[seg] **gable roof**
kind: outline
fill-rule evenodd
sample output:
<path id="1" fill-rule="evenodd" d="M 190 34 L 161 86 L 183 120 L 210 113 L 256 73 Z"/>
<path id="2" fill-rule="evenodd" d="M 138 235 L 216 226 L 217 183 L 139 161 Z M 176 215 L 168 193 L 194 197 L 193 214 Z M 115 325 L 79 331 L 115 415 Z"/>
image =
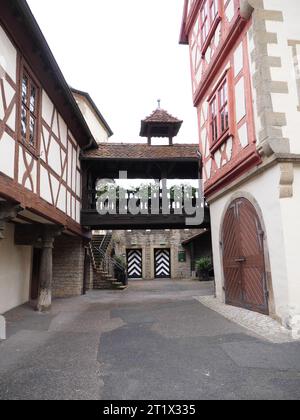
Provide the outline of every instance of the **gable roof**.
<path id="1" fill-rule="evenodd" d="M 83 97 L 89 102 L 92 108 L 103 125 L 108 133 L 108 134 L 110 138 L 113 134 L 113 132 L 110 127 L 93 100 L 89 94 L 89 93 L 76 89 L 71 87 L 71 90 L 73 93 Z"/>

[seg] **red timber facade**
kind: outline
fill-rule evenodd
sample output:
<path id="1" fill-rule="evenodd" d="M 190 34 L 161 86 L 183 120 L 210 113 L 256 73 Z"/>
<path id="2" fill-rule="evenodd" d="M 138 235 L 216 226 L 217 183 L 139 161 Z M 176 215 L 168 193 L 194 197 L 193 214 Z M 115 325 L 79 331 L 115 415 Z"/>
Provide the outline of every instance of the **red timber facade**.
<path id="1" fill-rule="evenodd" d="M 0 276 L 0 314 L 20 304 L 28 302 L 28 294 L 40 311 L 50 308 L 52 292 L 55 296 L 65 296 L 81 294 L 84 288 L 85 241 L 90 239 L 90 233 L 80 226 L 82 187 L 82 176 L 80 153 L 89 147 L 97 145 L 49 48 L 26 2 L 1 0 L 0 5 L 0 201 L 0 263 L 4 276 Z M 61 273 L 68 271 L 72 281 L 63 279 Z M 8 287 L 8 276 L 11 283 Z"/>
<path id="2" fill-rule="evenodd" d="M 196 0 L 186 2 L 180 42 L 190 44 L 190 54 L 192 77 L 193 99 L 198 111 L 198 120 L 200 136 L 200 147 L 203 158 L 203 176 L 207 197 L 233 180 L 251 167 L 256 165 L 261 161 L 256 149 L 256 136 L 254 127 L 253 102 L 251 84 L 247 34 L 251 23 L 251 19 L 247 20 L 240 15 L 239 0 Z"/>
<path id="3" fill-rule="evenodd" d="M 203 163 L 203 176 L 206 197 L 210 207 L 216 288 L 217 298 L 223 302 L 269 314 L 279 320 L 292 331 L 297 339 L 300 335 L 300 304 L 299 269 L 298 263 L 299 257 L 300 223 L 296 215 L 300 210 L 300 197 L 298 192 L 300 152 L 298 131 L 299 121 L 299 58 L 300 32 L 298 22 L 300 8 L 298 0 L 279 2 L 275 0 L 185 0 L 179 43 L 189 45 L 194 106 L 198 109 L 199 140 Z"/>

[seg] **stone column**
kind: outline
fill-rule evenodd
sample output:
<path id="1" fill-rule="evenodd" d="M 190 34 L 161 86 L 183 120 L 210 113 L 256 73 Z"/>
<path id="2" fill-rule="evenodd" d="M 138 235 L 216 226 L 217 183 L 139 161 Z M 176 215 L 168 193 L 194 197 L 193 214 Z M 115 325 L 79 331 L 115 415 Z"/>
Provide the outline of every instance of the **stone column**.
<path id="1" fill-rule="evenodd" d="M 53 268 L 53 253 L 54 243 L 55 237 L 61 233 L 61 230 L 54 228 L 45 228 L 45 230 L 42 239 L 42 251 L 40 267 L 39 278 L 39 295 L 37 305 L 37 311 L 42 312 L 47 312 L 51 310 L 52 298 L 52 290 Z"/>

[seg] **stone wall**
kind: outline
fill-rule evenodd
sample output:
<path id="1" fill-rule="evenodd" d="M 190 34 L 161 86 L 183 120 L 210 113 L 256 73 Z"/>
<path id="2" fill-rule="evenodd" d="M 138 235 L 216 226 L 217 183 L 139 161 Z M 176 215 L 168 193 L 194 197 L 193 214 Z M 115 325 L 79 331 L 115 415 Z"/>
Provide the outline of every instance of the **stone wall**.
<path id="1" fill-rule="evenodd" d="M 53 252 L 53 298 L 59 298 L 68 297 L 81 295 L 83 293 L 84 271 L 85 250 L 82 239 L 72 236 L 62 235 L 55 240 Z"/>
<path id="2" fill-rule="evenodd" d="M 155 272 L 154 255 L 155 249 L 170 249 L 171 253 L 171 275 L 172 279 L 186 279 L 191 278 L 192 274 L 191 267 L 191 260 L 189 250 L 181 245 L 183 241 L 192 237 L 200 232 L 198 229 L 191 229 L 187 230 L 166 230 L 147 231 L 143 230 L 131 231 L 115 231 L 113 235 L 113 241 L 117 255 L 126 255 L 126 251 L 129 249 L 142 249 L 143 253 L 143 278 L 147 280 L 153 279 L 155 276 Z M 186 251 L 186 262 L 179 262 L 178 254 L 182 251 Z"/>

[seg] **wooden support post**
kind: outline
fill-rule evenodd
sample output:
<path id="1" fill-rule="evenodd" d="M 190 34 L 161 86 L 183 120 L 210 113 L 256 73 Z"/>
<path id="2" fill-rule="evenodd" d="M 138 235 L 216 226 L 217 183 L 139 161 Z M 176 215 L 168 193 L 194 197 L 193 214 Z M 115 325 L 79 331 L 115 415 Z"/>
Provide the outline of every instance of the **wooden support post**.
<path id="1" fill-rule="evenodd" d="M 39 279 L 39 293 L 37 305 L 37 311 L 42 312 L 46 312 L 50 311 L 52 302 L 52 290 L 53 268 L 53 253 L 54 243 L 55 237 L 61 235 L 61 229 L 49 227 L 45 227 L 44 232 L 42 238 L 42 249 L 40 266 Z"/>
<path id="2" fill-rule="evenodd" d="M 90 281 L 90 275 L 91 261 L 89 251 L 89 247 L 87 244 L 85 247 L 84 270 L 83 289 L 83 295 L 85 295 L 87 291 L 88 289 L 89 291 Z"/>
<path id="3" fill-rule="evenodd" d="M 24 209 L 21 206 L 9 203 L 5 201 L 6 202 L 0 202 L 0 240 L 5 238 L 4 231 L 5 227 L 5 223 L 6 223 L 16 218 L 17 214 Z"/>

